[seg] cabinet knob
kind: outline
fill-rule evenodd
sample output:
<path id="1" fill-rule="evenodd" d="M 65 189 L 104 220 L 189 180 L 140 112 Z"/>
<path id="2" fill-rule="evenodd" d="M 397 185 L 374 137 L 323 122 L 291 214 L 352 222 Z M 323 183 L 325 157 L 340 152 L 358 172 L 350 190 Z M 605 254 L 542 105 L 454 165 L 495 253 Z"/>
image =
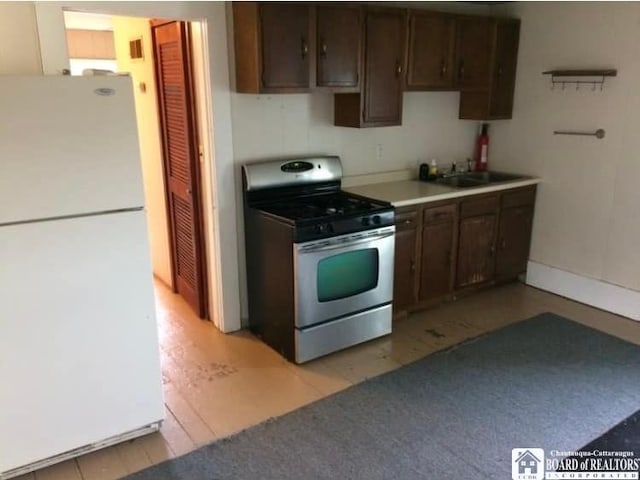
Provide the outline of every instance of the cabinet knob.
<path id="1" fill-rule="evenodd" d="M 403 70 L 402 65 L 398 62 L 396 62 L 396 76 L 400 76 L 401 75 Z"/>
<path id="2" fill-rule="evenodd" d="M 503 69 L 502 65 L 498 65 L 497 74 L 498 77 L 501 77 L 503 74 Z"/>
<path id="3" fill-rule="evenodd" d="M 327 45 L 323 39 L 321 39 L 321 45 L 320 49 L 321 53 L 322 56 L 326 56 L 327 52 Z"/>
<path id="4" fill-rule="evenodd" d="M 416 270 L 416 268 L 415 261 L 412 259 L 410 262 L 410 270 L 413 274 Z"/>
<path id="5" fill-rule="evenodd" d="M 492 244 L 489 250 L 489 255 L 492 256 L 495 254 L 495 246 L 493 245 Z"/>
<path id="6" fill-rule="evenodd" d="M 301 40 L 301 50 L 302 58 L 306 58 L 306 57 L 308 53 L 308 45 L 304 37 L 302 37 Z"/>
<path id="7" fill-rule="evenodd" d="M 447 65 L 445 61 L 443 60 L 441 61 L 440 76 L 441 78 L 445 77 L 445 76 L 447 72 Z"/>
<path id="8" fill-rule="evenodd" d="M 506 240 L 503 238 L 502 237 L 500 244 L 501 251 L 502 249 L 503 251 L 506 247 Z"/>
<path id="9" fill-rule="evenodd" d="M 458 77 L 459 79 L 463 79 L 465 74 L 465 69 L 463 60 L 462 62 L 461 60 L 459 68 Z"/>

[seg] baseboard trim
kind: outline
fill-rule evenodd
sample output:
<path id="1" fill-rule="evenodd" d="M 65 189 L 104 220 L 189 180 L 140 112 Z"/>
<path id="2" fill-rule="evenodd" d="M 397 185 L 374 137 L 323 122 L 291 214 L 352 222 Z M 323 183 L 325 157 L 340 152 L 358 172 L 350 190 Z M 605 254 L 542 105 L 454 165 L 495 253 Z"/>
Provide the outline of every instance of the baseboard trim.
<path id="1" fill-rule="evenodd" d="M 560 295 L 597 308 L 638 321 L 640 321 L 640 292 L 632 290 L 595 279 L 579 275 L 529 260 L 526 278 L 526 283 L 531 286 Z"/>

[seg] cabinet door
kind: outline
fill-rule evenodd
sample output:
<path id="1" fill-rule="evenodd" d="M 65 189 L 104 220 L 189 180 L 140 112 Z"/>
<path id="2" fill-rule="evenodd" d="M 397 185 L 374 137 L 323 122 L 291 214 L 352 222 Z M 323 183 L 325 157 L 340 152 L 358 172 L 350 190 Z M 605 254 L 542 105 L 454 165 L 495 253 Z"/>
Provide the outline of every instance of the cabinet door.
<path id="1" fill-rule="evenodd" d="M 366 32 L 366 69 L 363 123 L 373 125 L 397 125 L 401 124 L 404 51 L 404 11 L 375 11 L 367 13 Z"/>
<path id="2" fill-rule="evenodd" d="M 497 245 L 496 274 L 499 277 L 514 277 L 526 270 L 529 254 L 533 215 L 533 206 L 522 206 L 524 207 L 511 208 L 502 210 L 500 220 L 499 232 Z"/>
<path id="3" fill-rule="evenodd" d="M 268 89 L 309 88 L 309 6 L 299 4 L 282 4 L 265 2 L 260 4 L 261 46 L 262 62 L 262 87 Z"/>
<path id="4" fill-rule="evenodd" d="M 455 35 L 455 25 L 453 17 L 434 13 L 411 12 L 409 24 L 409 40 L 406 84 L 407 90 L 422 90 L 451 88 L 452 84 L 454 35 Z"/>
<path id="5" fill-rule="evenodd" d="M 504 21 L 497 24 L 495 60 L 493 65 L 491 94 L 490 105 L 490 117 L 494 117 L 510 118 L 512 113 L 518 48 L 520 23 L 517 21 Z"/>
<path id="6" fill-rule="evenodd" d="M 456 86 L 462 89 L 488 89 L 490 77 L 490 57 L 492 42 L 492 19 L 484 17 L 458 17 L 456 24 L 456 63 L 455 82 Z"/>
<path id="7" fill-rule="evenodd" d="M 416 266 L 417 232 L 417 228 L 400 229 L 399 226 L 395 236 L 395 255 L 394 278 L 394 294 L 393 299 L 394 310 L 398 311 L 415 303 L 415 287 L 417 264 Z"/>
<path id="8" fill-rule="evenodd" d="M 419 300 L 423 301 L 440 297 L 450 292 L 452 288 L 453 267 L 454 222 L 448 222 L 439 224 L 424 225 L 422 231 L 422 248 L 420 278 Z"/>
<path id="9" fill-rule="evenodd" d="M 359 77 L 361 50 L 361 41 L 362 35 L 360 19 L 361 15 L 359 7 L 330 6 L 318 5 L 317 10 L 317 85 L 324 87 L 359 87 Z"/>
<path id="10" fill-rule="evenodd" d="M 493 278 L 495 266 L 495 238 L 496 218 L 495 214 L 465 218 L 460 222 L 456 281 L 456 287 L 459 288 L 488 281 Z"/>

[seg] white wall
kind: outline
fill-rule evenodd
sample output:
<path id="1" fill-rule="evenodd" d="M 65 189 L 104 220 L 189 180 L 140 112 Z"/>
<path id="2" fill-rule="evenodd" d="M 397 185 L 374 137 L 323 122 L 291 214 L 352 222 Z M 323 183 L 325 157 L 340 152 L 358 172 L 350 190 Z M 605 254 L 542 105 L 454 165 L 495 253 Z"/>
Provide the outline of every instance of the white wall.
<path id="1" fill-rule="evenodd" d="M 491 128 L 490 160 L 492 167 L 542 176 L 535 215 L 531 259 L 546 265 L 634 290 L 640 290 L 640 160 L 640 88 L 640 3 L 598 2 L 523 2 L 509 4 L 501 9 L 522 19 L 515 102 L 513 121 L 495 122 Z M 540 72 L 555 68 L 599 68 L 618 68 L 618 77 L 606 79 L 604 91 L 592 91 L 588 88 L 550 91 L 550 78 Z M 606 130 L 606 137 L 601 140 L 590 137 L 553 136 L 554 129 L 595 131 L 598 127 Z"/>
<path id="2" fill-rule="evenodd" d="M 42 69 L 34 4 L 30 2 L 0 2 L 0 75 L 7 74 L 42 74 Z"/>
<path id="3" fill-rule="evenodd" d="M 232 114 L 234 138 L 234 155 L 236 162 L 241 163 L 252 160 L 277 156 L 316 153 L 338 154 L 342 159 L 345 176 L 412 168 L 417 172 L 418 164 L 436 156 L 440 163 L 448 165 L 454 160 L 461 161 L 472 154 L 474 140 L 478 126 L 478 122 L 458 120 L 459 93 L 455 92 L 413 92 L 404 94 L 402 126 L 362 129 L 333 126 L 333 94 L 323 93 L 280 95 L 268 95 L 232 94 Z"/>
<path id="4" fill-rule="evenodd" d="M 162 150 L 160 135 L 152 41 L 149 18 L 112 17 L 113 35 L 117 62 L 119 71 L 131 73 L 134 89 L 134 93 L 145 196 L 151 255 L 154 274 L 168 285 L 172 284 L 168 226 L 167 222 Z M 143 59 L 130 59 L 129 42 L 137 38 L 142 38 L 143 46 Z M 141 88 L 142 82 L 146 88 L 144 92 Z"/>

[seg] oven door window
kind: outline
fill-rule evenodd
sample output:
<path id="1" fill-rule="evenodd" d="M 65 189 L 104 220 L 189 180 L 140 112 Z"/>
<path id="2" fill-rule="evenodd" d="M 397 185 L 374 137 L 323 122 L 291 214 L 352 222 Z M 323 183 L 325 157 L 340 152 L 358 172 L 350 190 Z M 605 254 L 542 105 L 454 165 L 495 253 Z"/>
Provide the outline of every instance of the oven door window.
<path id="1" fill-rule="evenodd" d="M 343 253 L 324 258 L 317 263 L 317 293 L 319 302 L 328 302 L 357 295 L 376 288 L 378 283 L 379 261 L 377 248 L 367 248 Z"/>

